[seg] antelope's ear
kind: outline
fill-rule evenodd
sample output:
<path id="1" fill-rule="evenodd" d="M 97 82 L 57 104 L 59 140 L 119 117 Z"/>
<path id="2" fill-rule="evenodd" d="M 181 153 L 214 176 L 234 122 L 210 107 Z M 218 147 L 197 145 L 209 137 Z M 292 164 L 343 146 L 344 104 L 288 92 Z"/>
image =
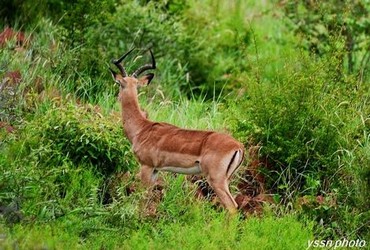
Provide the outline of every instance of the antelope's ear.
<path id="1" fill-rule="evenodd" d="M 149 84 L 154 77 L 154 74 L 153 73 L 149 73 L 143 76 L 138 79 L 139 83 L 139 86 L 145 86 Z"/>

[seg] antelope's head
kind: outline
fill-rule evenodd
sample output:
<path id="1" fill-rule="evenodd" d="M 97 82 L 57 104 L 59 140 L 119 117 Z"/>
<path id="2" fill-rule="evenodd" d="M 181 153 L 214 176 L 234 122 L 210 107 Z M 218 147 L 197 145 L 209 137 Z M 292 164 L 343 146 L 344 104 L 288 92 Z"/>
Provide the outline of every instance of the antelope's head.
<path id="1" fill-rule="evenodd" d="M 148 85 L 154 77 L 154 73 L 149 73 L 143 76 L 139 77 L 142 73 L 148 70 L 156 69 L 156 63 L 153 54 L 151 50 L 149 50 L 151 57 L 151 64 L 146 64 L 140 67 L 136 70 L 130 75 L 127 72 L 124 67 L 121 63 L 134 49 L 127 52 L 118 59 L 116 60 L 112 59 L 112 63 L 119 69 L 119 74 L 110 68 L 111 73 L 113 78 L 116 83 L 120 85 L 120 93 L 121 93 L 127 90 L 135 90 L 139 87 Z"/>

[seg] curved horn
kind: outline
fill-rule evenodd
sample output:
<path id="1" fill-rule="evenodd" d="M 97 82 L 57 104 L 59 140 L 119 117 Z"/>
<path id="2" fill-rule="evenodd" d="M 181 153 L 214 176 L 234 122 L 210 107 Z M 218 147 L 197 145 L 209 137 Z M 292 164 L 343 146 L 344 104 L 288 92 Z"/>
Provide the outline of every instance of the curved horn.
<path id="1" fill-rule="evenodd" d="M 151 64 L 147 64 L 143 66 L 142 66 L 135 71 L 135 72 L 131 75 L 136 78 L 137 77 L 142 73 L 147 70 L 154 69 L 156 69 L 156 64 L 154 56 L 151 50 L 149 48 L 149 51 L 151 55 L 151 59 L 152 63 Z"/>
<path id="2" fill-rule="evenodd" d="M 120 70 L 121 74 L 125 77 L 127 76 L 127 73 L 125 69 L 121 64 L 121 63 L 125 57 L 129 55 L 134 49 L 133 47 L 132 49 L 127 52 L 118 59 L 116 60 L 112 59 L 111 62 L 116 65 L 119 70 Z"/>

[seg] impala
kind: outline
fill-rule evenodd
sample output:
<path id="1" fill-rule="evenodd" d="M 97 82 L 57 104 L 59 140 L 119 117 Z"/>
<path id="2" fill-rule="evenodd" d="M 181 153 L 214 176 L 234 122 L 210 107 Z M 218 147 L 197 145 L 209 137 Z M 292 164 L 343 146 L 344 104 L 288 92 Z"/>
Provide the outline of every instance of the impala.
<path id="1" fill-rule="evenodd" d="M 165 171 L 184 174 L 199 174 L 204 175 L 226 209 L 233 213 L 235 212 L 238 206 L 229 190 L 229 182 L 232 175 L 242 163 L 244 156 L 244 148 L 242 144 L 230 136 L 226 134 L 210 131 L 193 130 L 183 129 L 167 123 L 150 121 L 144 112 L 140 110 L 138 102 L 138 87 L 148 85 L 154 77 L 154 73 L 149 73 L 143 76 L 139 77 L 144 71 L 156 69 L 156 63 L 152 52 L 150 49 L 151 63 L 140 67 L 129 76 L 121 63 L 132 51 L 132 49 L 116 60 L 111 60 L 119 70 L 118 74 L 110 68 L 114 81 L 120 85 L 119 98 L 121 105 L 123 125 L 125 133 L 133 148 L 134 153 L 141 166 L 139 174 L 141 180 L 147 187 L 156 183 L 158 171 Z"/>

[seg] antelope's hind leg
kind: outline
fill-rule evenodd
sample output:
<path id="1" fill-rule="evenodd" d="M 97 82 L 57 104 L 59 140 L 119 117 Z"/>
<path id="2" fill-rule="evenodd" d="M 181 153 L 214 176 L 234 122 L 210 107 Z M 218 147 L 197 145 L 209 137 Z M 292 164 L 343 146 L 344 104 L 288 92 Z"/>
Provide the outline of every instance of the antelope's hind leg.
<path id="1" fill-rule="evenodd" d="M 212 179 L 211 177 L 207 178 L 209 183 L 214 190 L 216 194 L 225 208 L 232 214 L 236 213 L 237 211 L 238 206 L 236 202 L 232 196 L 229 190 L 229 184 L 227 179 L 225 175 L 225 178 L 219 179 Z"/>
<path id="2" fill-rule="evenodd" d="M 203 168 L 207 177 L 207 181 L 213 189 L 223 205 L 231 214 L 235 214 L 237 211 L 238 205 L 230 192 L 229 187 L 229 180 L 232 174 L 227 172 L 234 172 L 236 168 L 233 163 L 235 162 L 235 152 L 234 155 L 228 156 L 221 155 L 220 157 L 214 156 L 209 156 L 203 159 Z"/>

